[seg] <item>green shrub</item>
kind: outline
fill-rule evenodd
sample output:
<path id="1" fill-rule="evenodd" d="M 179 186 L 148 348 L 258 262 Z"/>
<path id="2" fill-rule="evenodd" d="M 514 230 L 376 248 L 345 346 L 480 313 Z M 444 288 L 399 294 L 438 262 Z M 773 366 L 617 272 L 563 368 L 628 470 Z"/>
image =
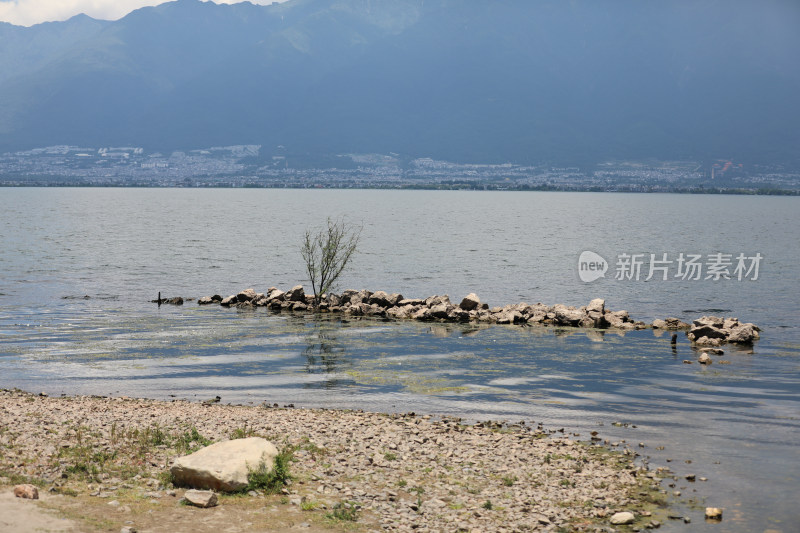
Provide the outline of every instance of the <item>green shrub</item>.
<path id="1" fill-rule="evenodd" d="M 347 521 L 354 522 L 358 520 L 358 510 L 356 504 L 349 502 L 340 502 L 335 504 L 331 511 L 326 514 L 326 518 L 338 521 Z"/>
<path id="2" fill-rule="evenodd" d="M 274 459 L 274 464 L 271 468 L 263 458 L 255 469 L 250 469 L 248 473 L 248 484 L 244 491 L 259 490 L 272 494 L 279 492 L 287 483 L 291 478 L 289 471 L 289 464 L 293 457 L 293 448 L 289 447 L 285 447 Z"/>

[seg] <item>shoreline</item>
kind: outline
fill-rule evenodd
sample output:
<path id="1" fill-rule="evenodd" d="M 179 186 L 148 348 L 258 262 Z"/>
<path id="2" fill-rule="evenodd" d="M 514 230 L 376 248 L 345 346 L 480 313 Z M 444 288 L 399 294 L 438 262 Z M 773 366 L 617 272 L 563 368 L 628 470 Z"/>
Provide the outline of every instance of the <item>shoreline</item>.
<path id="1" fill-rule="evenodd" d="M 599 445 L 601 435 L 586 443 L 523 421 L 515 424 L 488 422 L 466 425 L 456 418 L 339 410 L 237 406 L 213 402 L 164 401 L 118 397 L 83 396 L 52 398 L 16 390 L 1 390 L 0 401 L 0 485 L 5 493 L 13 482 L 35 479 L 44 493 L 58 495 L 57 512 L 80 523 L 83 531 L 134 526 L 140 531 L 181 531 L 187 524 L 177 515 L 208 516 L 223 513 L 226 523 L 241 521 L 241 531 L 300 526 L 311 531 L 340 530 L 348 525 L 326 517 L 337 504 L 348 502 L 359 509 L 357 524 L 365 531 L 425 530 L 474 531 L 555 530 L 563 526 L 578 530 L 608 525 L 615 512 L 634 512 L 639 527 L 666 519 L 668 498 L 659 483 L 664 472 L 653 472 L 636 465 L 630 448 L 621 453 Z M 222 496 L 220 506 L 211 510 L 191 509 L 178 503 L 183 490 L 171 486 L 165 473 L 190 436 L 193 443 L 225 440 L 237 436 L 264 436 L 280 447 L 293 448 L 292 483 L 279 495 Z"/>

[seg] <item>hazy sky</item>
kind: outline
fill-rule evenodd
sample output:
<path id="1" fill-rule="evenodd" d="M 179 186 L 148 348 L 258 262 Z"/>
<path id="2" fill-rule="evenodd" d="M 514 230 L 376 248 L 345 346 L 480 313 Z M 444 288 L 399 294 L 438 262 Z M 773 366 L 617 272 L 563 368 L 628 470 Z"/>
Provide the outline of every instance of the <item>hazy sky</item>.
<path id="1" fill-rule="evenodd" d="M 161 4 L 168 0 L 0 0 L 0 21 L 9 22 L 13 24 L 28 26 L 47 21 L 56 21 L 65 20 L 81 12 L 97 19 L 115 20 L 140 7 Z M 256 4 L 270 4 L 274 0 L 250 0 Z M 242 0 L 214 0 L 218 3 L 236 3 Z"/>

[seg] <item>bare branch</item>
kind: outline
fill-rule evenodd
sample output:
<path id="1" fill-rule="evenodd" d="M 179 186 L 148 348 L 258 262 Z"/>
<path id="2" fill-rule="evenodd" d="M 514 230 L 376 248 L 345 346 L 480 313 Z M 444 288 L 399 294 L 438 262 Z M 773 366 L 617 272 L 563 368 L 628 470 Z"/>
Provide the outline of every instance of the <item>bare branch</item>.
<path id="1" fill-rule="evenodd" d="M 310 230 L 306 230 L 301 248 L 301 254 L 305 262 L 307 274 L 311 282 L 314 295 L 315 306 L 319 305 L 321 296 L 329 292 L 338 278 L 343 272 L 356 252 L 361 232 L 363 227 L 348 224 L 342 219 L 334 220 L 327 218 L 327 226 L 314 233 Z"/>

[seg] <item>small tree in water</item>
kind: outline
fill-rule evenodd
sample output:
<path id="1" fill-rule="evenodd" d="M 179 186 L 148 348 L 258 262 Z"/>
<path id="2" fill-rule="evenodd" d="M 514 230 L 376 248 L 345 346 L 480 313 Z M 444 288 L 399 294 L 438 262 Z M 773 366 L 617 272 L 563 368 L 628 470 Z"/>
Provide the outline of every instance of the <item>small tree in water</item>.
<path id="1" fill-rule="evenodd" d="M 327 227 L 321 228 L 318 232 L 308 229 L 305 233 L 301 251 L 314 294 L 314 305 L 318 307 L 322 295 L 327 294 L 347 266 L 357 249 L 362 227 L 346 224 L 343 219 L 335 220 L 327 218 Z"/>

